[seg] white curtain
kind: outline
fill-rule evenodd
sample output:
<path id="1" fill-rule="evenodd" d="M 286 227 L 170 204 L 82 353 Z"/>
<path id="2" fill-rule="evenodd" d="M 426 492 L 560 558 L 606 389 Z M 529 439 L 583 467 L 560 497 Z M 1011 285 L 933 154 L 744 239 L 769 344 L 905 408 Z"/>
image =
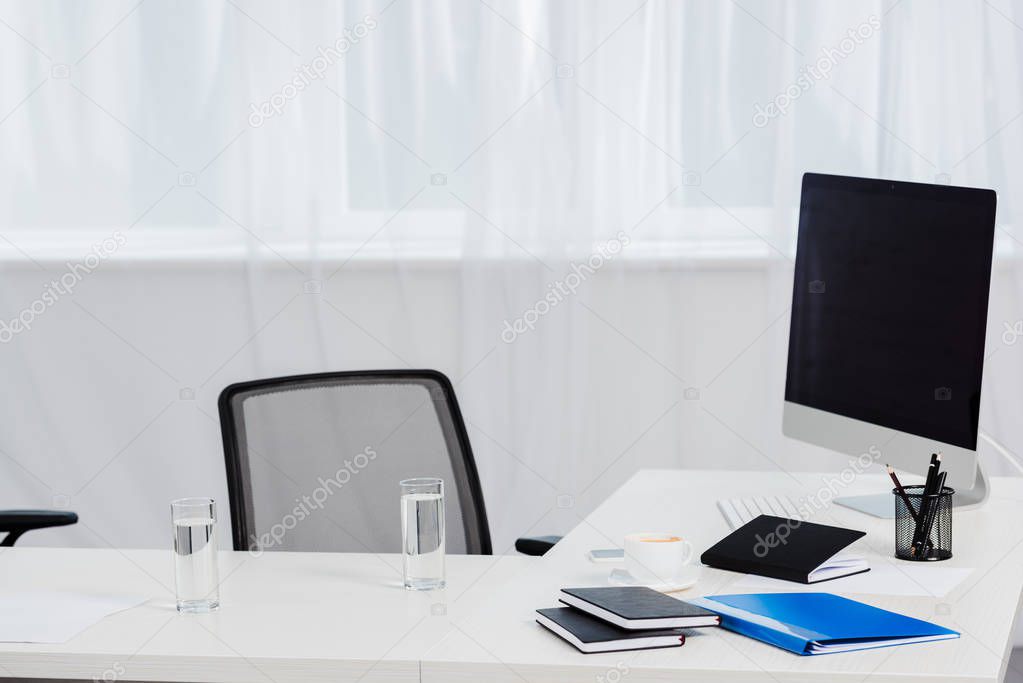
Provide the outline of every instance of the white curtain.
<path id="1" fill-rule="evenodd" d="M 982 427 L 1015 451 L 1022 447 L 1019 346 L 1003 340 L 1004 327 L 1022 319 L 1016 224 L 1021 181 L 1023 5 L 1018 2 L 935 3 L 919 0 L 855 3 L 785 2 L 502 2 L 464 0 L 322 3 L 225 2 L 192 4 L 134 1 L 69 5 L 23 2 L 0 6 L 0 233 L 2 321 L 30 321 L 0 346 L 6 389 L 0 402 L 0 507 L 66 506 L 79 511 L 83 523 L 23 542 L 156 547 L 166 545 L 166 502 L 174 496 L 214 494 L 227 509 L 216 410 L 217 393 L 233 381 L 291 373 L 379 367 L 433 367 L 455 381 L 483 480 L 496 551 L 505 552 L 518 535 L 565 532 L 640 467 L 835 469 L 842 459 L 781 438 L 780 421 L 795 219 L 801 173 L 807 170 L 989 187 L 999 190 L 998 259 L 992 294 Z M 82 264 L 97 243 L 99 266 L 78 271 L 73 291 L 43 297 L 49 283 Z M 1014 473 L 1000 457 L 983 454 L 993 473 Z"/>

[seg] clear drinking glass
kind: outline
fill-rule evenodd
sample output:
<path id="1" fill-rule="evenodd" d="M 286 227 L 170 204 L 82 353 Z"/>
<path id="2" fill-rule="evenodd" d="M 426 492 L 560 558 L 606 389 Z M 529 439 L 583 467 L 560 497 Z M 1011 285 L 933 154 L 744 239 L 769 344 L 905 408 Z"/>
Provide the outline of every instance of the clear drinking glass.
<path id="1" fill-rule="evenodd" d="M 212 498 L 184 498 L 171 502 L 172 521 L 174 533 L 174 551 L 177 609 L 181 612 L 203 613 L 213 611 L 219 607 L 219 578 L 217 560 L 216 517 L 216 504 Z"/>
<path id="2" fill-rule="evenodd" d="M 405 588 L 411 590 L 430 590 L 445 587 L 445 530 L 443 480 L 438 478 L 415 478 L 401 481 L 401 503 L 403 554 L 403 575 Z"/>

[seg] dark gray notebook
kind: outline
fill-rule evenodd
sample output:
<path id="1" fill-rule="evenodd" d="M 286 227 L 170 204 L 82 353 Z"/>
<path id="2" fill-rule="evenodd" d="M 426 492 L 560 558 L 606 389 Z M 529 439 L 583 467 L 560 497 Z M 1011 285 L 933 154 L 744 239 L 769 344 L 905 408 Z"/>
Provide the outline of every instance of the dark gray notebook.
<path id="1" fill-rule="evenodd" d="M 868 571 L 869 565 L 864 558 L 835 556 L 842 550 L 866 534 L 861 531 L 766 515 L 760 515 L 727 536 L 702 554 L 701 562 L 712 567 L 808 584 Z"/>
<path id="2" fill-rule="evenodd" d="M 622 629 L 570 607 L 563 607 L 536 610 L 536 621 L 543 626 L 585 653 L 604 652 L 681 646 L 685 641 L 684 632 L 680 629 L 633 630 Z"/>
<path id="3" fill-rule="evenodd" d="M 720 625 L 720 618 L 714 613 L 681 601 L 646 587 L 638 586 L 615 587 L 563 588 L 559 596 L 560 601 L 623 629 L 676 628 L 690 628 Z"/>

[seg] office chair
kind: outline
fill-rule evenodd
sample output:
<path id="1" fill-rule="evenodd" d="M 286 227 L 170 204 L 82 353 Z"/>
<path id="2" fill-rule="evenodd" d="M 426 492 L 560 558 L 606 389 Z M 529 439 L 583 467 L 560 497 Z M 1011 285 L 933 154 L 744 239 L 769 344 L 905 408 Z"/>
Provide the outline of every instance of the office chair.
<path id="1" fill-rule="evenodd" d="M 20 536 L 28 531 L 45 528 L 69 525 L 77 523 L 78 517 L 76 513 L 68 511 L 36 510 L 5 510 L 0 512 L 0 531 L 7 534 L 0 543 L 0 547 L 8 547 L 13 546 Z"/>
<path id="2" fill-rule="evenodd" d="M 492 554 L 492 546 L 482 492 L 466 429 L 451 384 L 442 373 L 426 370 L 381 370 L 312 374 L 244 382 L 229 386 L 220 394 L 219 405 L 235 550 L 272 550 L 362 552 L 400 552 L 401 534 L 398 481 L 411 477 L 438 476 L 445 481 L 446 548 L 449 553 Z"/>

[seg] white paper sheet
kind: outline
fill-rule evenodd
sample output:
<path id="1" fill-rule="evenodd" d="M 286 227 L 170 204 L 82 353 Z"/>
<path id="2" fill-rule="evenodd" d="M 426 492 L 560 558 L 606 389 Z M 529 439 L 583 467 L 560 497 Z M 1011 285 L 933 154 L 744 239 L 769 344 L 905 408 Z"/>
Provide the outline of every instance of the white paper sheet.
<path id="1" fill-rule="evenodd" d="M 134 595 L 97 595 L 81 593 L 49 591 L 0 593 L 0 642 L 47 643 L 64 643 L 110 614 L 139 605 L 148 599 L 144 596 Z"/>
<path id="2" fill-rule="evenodd" d="M 800 584 L 753 575 L 745 575 L 728 588 L 739 588 L 753 592 L 772 590 L 801 590 L 818 592 L 849 593 L 885 595 L 910 596 L 944 597 L 969 576 L 974 570 L 970 568 L 947 567 L 901 563 L 897 565 L 883 564 L 874 567 L 868 572 L 808 585 Z"/>

